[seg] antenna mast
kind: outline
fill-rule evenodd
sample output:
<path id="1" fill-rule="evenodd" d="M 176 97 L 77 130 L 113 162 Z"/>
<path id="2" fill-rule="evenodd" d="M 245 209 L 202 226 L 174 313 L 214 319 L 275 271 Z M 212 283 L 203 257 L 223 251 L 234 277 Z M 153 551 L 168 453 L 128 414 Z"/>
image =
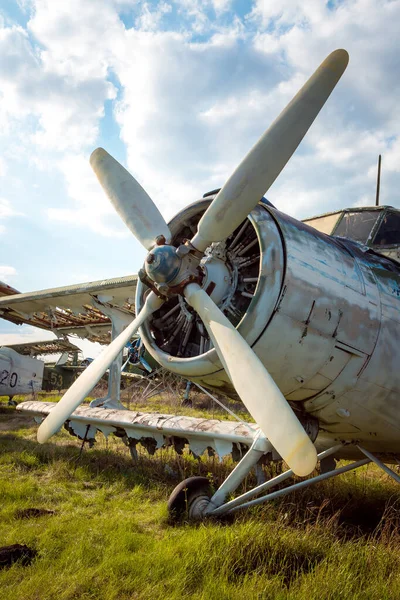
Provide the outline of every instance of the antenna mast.
<path id="1" fill-rule="evenodd" d="M 376 189 L 376 201 L 375 205 L 378 206 L 379 206 L 380 185 L 381 167 L 381 155 L 379 155 L 378 162 L 377 182 Z"/>

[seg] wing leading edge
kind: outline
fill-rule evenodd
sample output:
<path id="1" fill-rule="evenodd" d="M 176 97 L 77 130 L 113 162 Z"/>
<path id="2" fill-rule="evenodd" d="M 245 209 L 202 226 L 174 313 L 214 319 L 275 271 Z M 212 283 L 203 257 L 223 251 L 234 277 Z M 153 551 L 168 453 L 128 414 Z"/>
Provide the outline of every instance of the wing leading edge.
<path id="1" fill-rule="evenodd" d="M 254 424 L 235 421 L 224 421 L 167 414 L 155 413 L 146 413 L 127 410 L 115 410 L 100 408 L 90 408 L 86 406 L 81 406 L 75 410 L 65 425 L 71 434 L 90 441 L 94 440 L 98 431 L 107 436 L 112 433 L 121 438 L 131 448 L 135 448 L 138 443 L 142 444 L 151 454 L 161 447 L 174 446 L 176 451 L 180 454 L 186 442 L 194 455 L 201 456 L 210 447 L 221 459 L 230 454 L 236 459 L 250 447 L 259 431 L 258 427 Z M 27 401 L 18 405 L 17 410 L 32 415 L 38 423 L 47 416 L 56 404 L 47 402 Z"/>

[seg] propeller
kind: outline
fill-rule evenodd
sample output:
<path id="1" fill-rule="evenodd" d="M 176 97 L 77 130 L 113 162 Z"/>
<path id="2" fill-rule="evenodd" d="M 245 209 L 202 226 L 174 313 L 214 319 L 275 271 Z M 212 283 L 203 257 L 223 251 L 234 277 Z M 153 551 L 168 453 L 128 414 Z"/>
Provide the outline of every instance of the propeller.
<path id="1" fill-rule="evenodd" d="M 251 348 L 204 290 L 193 282 L 185 287 L 184 294 L 187 302 L 194 308 L 201 318 L 211 338 L 222 363 L 242 401 L 265 435 L 294 472 L 300 476 L 308 475 L 315 467 L 317 460 L 317 454 L 313 444 L 281 392 L 264 366 Z"/>
<path id="2" fill-rule="evenodd" d="M 149 283 L 161 283 L 173 293 L 181 293 L 202 319 L 222 363 L 243 402 L 265 435 L 296 474 L 304 476 L 312 472 L 317 460 L 316 450 L 291 408 L 268 372 L 251 348 L 204 290 L 194 282 L 198 273 L 198 261 L 185 260 L 191 247 L 203 252 L 212 242 L 224 240 L 236 229 L 253 209 L 284 167 L 308 130 L 346 68 L 349 56 L 345 50 L 337 50 L 330 54 L 251 150 L 231 176 L 203 215 L 191 243 L 181 252 L 169 244 L 171 236 L 168 226 L 153 202 L 136 180 L 101 147 L 93 152 L 90 162 L 102 186 L 118 213 L 135 236 L 149 252 L 146 262 Z M 38 440 L 43 443 L 58 429 L 91 390 L 130 338 L 150 315 L 161 306 L 162 302 L 154 293 L 150 293 L 139 315 L 85 371 L 71 387 L 39 428 Z"/>
<path id="3" fill-rule="evenodd" d="M 127 170 L 107 152 L 102 148 L 98 148 L 91 153 L 90 163 L 100 183 L 114 207 L 124 222 L 139 242 L 149 251 L 154 245 L 157 237 L 163 235 L 167 243 L 172 238 L 168 226 L 158 209 L 146 192 Z"/>
<path id="4" fill-rule="evenodd" d="M 198 225 L 198 230 L 191 242 L 194 247 L 203 252 L 212 242 L 223 240 L 230 235 L 256 206 L 262 197 L 274 182 L 300 143 L 336 85 L 347 66 L 349 58 L 345 50 L 340 49 L 331 53 L 324 61 L 250 151 L 225 184 L 202 217 Z"/>
<path id="5" fill-rule="evenodd" d="M 67 391 L 63 397 L 55 406 L 40 426 L 37 433 L 37 438 L 39 443 L 45 443 L 53 434 L 59 430 L 62 425 L 85 398 L 101 378 L 113 361 L 147 318 L 163 304 L 163 300 L 159 298 L 152 292 L 150 292 L 141 311 L 128 327 L 116 338 L 110 344 L 85 370 L 75 381 Z"/>

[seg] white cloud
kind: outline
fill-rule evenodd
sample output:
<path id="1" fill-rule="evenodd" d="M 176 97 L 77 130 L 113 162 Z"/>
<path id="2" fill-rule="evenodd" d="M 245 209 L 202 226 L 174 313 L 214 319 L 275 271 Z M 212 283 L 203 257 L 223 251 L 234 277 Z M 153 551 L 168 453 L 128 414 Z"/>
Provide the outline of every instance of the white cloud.
<path id="1" fill-rule="evenodd" d="M 83 155 L 67 155 L 59 162 L 59 169 L 63 174 L 66 182 L 68 195 L 74 203 L 70 208 L 48 207 L 47 214 L 50 219 L 62 222 L 74 226 L 91 229 L 100 235 L 116 237 L 127 237 L 129 234 L 116 215 L 115 211 L 102 190 L 89 164 L 87 157 Z"/>
<path id="2" fill-rule="evenodd" d="M 384 169 L 391 172 L 400 173 L 400 136 L 391 141 L 389 150 L 385 153 L 384 162 Z"/>
<path id="3" fill-rule="evenodd" d="M 3 218 L 13 216 L 21 214 L 19 213 L 13 209 L 9 200 L 0 197 L 0 219 Z"/>
<path id="4" fill-rule="evenodd" d="M 165 213 L 169 215 L 215 186 L 214 173 L 222 171 L 221 165 L 229 165 L 220 184 L 263 131 L 258 119 L 262 108 L 268 103 L 268 84 L 276 82 L 277 74 L 269 59 L 259 55 L 251 46 L 242 47 L 240 31 L 234 36 L 230 31 L 226 35 L 228 44 L 193 43 L 182 33 L 146 33 L 129 31 L 123 56 L 116 56 L 114 67 L 121 83 L 123 94 L 117 108 L 116 118 L 121 128 L 121 136 L 127 147 L 129 168 Z M 221 84 L 221 72 L 226 74 Z M 129 60 L 134 55 L 136 60 Z"/>
<path id="5" fill-rule="evenodd" d="M 0 197 L 0 221 L 9 217 L 22 216 L 22 213 L 18 212 L 12 207 L 11 203 L 8 199 Z M 4 223 L 0 223 L 0 233 L 4 233 L 6 230 Z"/>
<path id="6" fill-rule="evenodd" d="M 157 6 L 157 10 L 152 10 L 148 2 L 144 2 L 140 16 L 136 20 L 136 27 L 144 31 L 154 31 L 158 29 L 164 16 L 172 11 L 171 5 L 166 2 L 160 2 Z"/>
<path id="7" fill-rule="evenodd" d="M 17 272 L 15 268 L 11 266 L 4 265 L 0 265 L 0 280 L 5 282 L 7 283 L 9 282 L 16 276 Z"/>
<path id="8" fill-rule="evenodd" d="M 229 10 L 232 4 L 232 0 L 213 0 L 212 2 L 214 9 L 215 10 L 217 14 L 221 14 Z"/>
<path id="9" fill-rule="evenodd" d="M 60 172 L 70 203 L 58 204 L 54 196 L 47 202 L 46 213 L 51 220 L 64 223 L 65 228 L 89 228 L 100 235 L 123 237 L 126 233 L 91 173 L 86 156 L 96 144 L 106 100 L 113 100 L 119 87 L 118 99 L 112 104 L 130 169 L 167 217 L 208 191 L 223 184 L 237 164 L 327 54 L 339 46 L 350 50 L 350 66 L 298 151 L 267 195 L 276 205 L 300 217 L 373 198 L 377 154 L 383 153 L 382 199 L 395 203 L 400 154 L 400 138 L 398 98 L 400 85 L 396 75 L 399 51 L 398 29 L 400 3 L 387 0 L 353 0 L 347 3 L 291 0 L 249 2 L 247 18 L 234 15 L 235 4 L 229 0 L 140 2 L 124 0 L 72 0 L 62 3 L 46 0 L 31 0 L 32 14 L 27 27 L 3 27 L 0 37 L 0 81 L 4 111 L 7 116 L 3 131 L 9 128 L 18 141 L 14 147 L 14 156 L 19 152 L 39 169 Z M 132 16 L 130 25 L 125 27 L 120 11 Z"/>
<path id="10" fill-rule="evenodd" d="M 4 27 L 0 32 L 0 81 L 2 93 L 2 111 L 11 121 L 16 120 L 24 127 L 25 143 L 30 142 L 48 149 L 55 149 L 59 151 L 74 150 L 93 144 L 98 134 L 98 124 L 103 112 L 104 101 L 115 96 L 114 86 L 104 79 L 105 71 L 104 65 L 101 73 L 82 73 L 82 67 L 74 69 L 79 60 L 57 60 L 54 56 L 32 44 L 26 31 L 19 27 Z"/>
<path id="11" fill-rule="evenodd" d="M 270 2 L 267 0 L 256 0 L 252 12 L 252 17 L 256 17 L 260 19 L 263 26 L 267 28 L 274 24 L 276 29 L 296 26 L 305 27 L 311 23 L 320 23 L 321 19 L 329 17 L 329 11 L 326 7 L 326 3 L 319 0 L 307 0 L 307 2 L 302 2 L 298 0 L 282 0 L 279 2 Z"/>
<path id="12" fill-rule="evenodd" d="M 111 0 L 69 0 L 61 3 L 50 0 L 33 0 L 34 12 L 28 24 L 28 29 L 45 49 L 42 53 L 42 57 L 48 69 L 63 75 L 68 75 L 78 80 L 104 79 L 107 72 L 108 61 L 113 44 L 118 45 L 125 29 Z"/>
<path id="13" fill-rule="evenodd" d="M 52 332 L 27 325 L 18 326 L 18 330 L 16 333 L 12 333 L 0 334 L 0 346 L 9 345 L 9 344 L 26 343 L 56 339 L 56 336 Z"/>

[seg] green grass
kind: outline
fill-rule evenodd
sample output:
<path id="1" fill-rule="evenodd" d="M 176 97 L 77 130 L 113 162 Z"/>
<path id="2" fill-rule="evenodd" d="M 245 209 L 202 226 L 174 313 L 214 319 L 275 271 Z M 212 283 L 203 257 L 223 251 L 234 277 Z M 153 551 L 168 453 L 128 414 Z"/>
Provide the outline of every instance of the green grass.
<path id="1" fill-rule="evenodd" d="M 62 431 L 50 443 L 39 447 L 35 440 L 36 428 L 25 418 L 3 404 L 0 409 L 0 546 L 16 543 L 26 544 L 37 549 L 37 557 L 28 568 L 18 564 L 0 571 L 0 597 L 16 600 L 125 599 L 270 599 L 400 599 L 400 502 L 398 485 L 372 465 L 238 515 L 229 523 L 208 522 L 173 526 L 168 523 L 166 500 L 177 482 L 193 474 L 210 474 L 216 485 L 226 476 L 231 465 L 204 458 L 199 462 L 189 455 L 180 457 L 165 449 L 150 457 L 143 451 L 138 465 L 134 465 L 121 441 L 111 437 L 107 443 L 100 435 L 95 448 L 79 455 L 80 443 Z M 55 514 L 28 519 L 18 518 L 18 511 L 31 507 L 51 509 Z M 151 410 L 156 404 L 162 411 L 162 399 L 153 400 Z M 244 486 L 253 484 L 250 477 Z M 195 411 L 201 415 L 207 408 Z"/>

